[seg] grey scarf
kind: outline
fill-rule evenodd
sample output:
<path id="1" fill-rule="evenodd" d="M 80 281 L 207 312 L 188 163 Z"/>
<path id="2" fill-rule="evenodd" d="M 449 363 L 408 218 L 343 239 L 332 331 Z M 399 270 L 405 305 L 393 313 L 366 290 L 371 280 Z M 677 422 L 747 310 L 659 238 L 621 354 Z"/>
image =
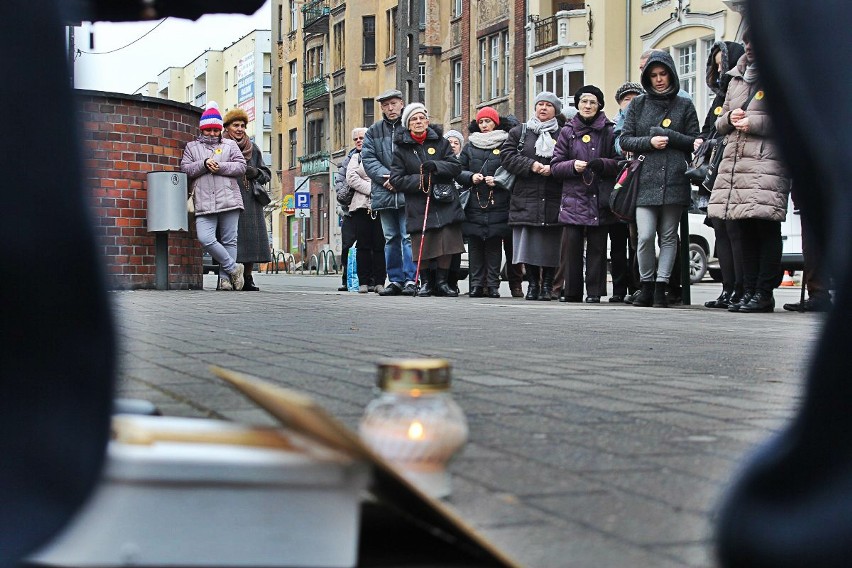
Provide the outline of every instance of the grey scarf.
<path id="1" fill-rule="evenodd" d="M 556 143 L 551 134 L 559 131 L 559 123 L 555 117 L 543 123 L 534 116 L 527 121 L 527 127 L 538 135 L 535 145 L 535 150 L 536 156 L 544 158 L 552 158 Z"/>
<path id="2" fill-rule="evenodd" d="M 753 84 L 758 81 L 758 67 L 756 61 L 747 65 L 745 72 L 743 75 L 743 79 L 746 83 Z"/>
<path id="3" fill-rule="evenodd" d="M 475 132 L 470 134 L 469 141 L 474 147 L 482 149 L 491 149 L 500 147 L 506 139 L 508 134 L 505 130 L 495 130 L 490 132 Z"/>

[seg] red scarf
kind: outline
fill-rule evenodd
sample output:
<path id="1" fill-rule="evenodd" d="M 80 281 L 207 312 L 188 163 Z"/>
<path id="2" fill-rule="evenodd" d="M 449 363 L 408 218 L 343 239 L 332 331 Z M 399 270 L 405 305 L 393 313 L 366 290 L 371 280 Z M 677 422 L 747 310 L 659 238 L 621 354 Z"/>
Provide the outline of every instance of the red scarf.
<path id="1" fill-rule="evenodd" d="M 410 134 L 413 140 L 419 144 L 423 144 L 424 143 L 426 139 L 428 134 L 428 130 L 426 131 L 425 131 L 421 134 L 415 134 L 411 131 Z"/>

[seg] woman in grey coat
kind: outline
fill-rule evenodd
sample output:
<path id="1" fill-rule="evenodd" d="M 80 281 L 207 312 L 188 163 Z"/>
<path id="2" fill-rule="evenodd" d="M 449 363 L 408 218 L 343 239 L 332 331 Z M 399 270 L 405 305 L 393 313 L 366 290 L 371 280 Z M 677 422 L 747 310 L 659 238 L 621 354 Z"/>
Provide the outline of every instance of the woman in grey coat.
<path id="1" fill-rule="evenodd" d="M 648 59 L 642 73 L 641 82 L 647 93 L 635 98 L 628 107 L 620 142 L 622 149 L 637 155 L 644 155 L 644 163 L 640 170 L 636 217 L 638 236 L 637 252 L 641 282 L 641 293 L 633 302 L 633 306 L 667 307 L 665 289 L 670 277 L 677 252 L 677 229 L 683 211 L 691 203 L 691 189 L 689 181 L 684 175 L 699 133 L 699 124 L 695 108 L 691 100 L 678 96 L 680 84 L 673 60 L 667 52 L 653 51 Z M 659 261 L 656 266 L 656 286 L 654 276 L 656 259 L 655 246 L 658 234 L 660 242 Z"/>
<path id="2" fill-rule="evenodd" d="M 224 118 L 225 131 L 222 137 L 235 141 L 247 163 L 245 175 L 237 178 L 244 207 L 238 222 L 237 262 L 244 264 L 244 291 L 259 291 L 252 277 L 253 263 L 272 262 L 268 231 L 265 219 L 263 205 L 255 198 L 252 186 L 256 184 L 262 188 L 269 182 L 271 175 L 269 168 L 263 163 L 262 155 L 259 149 L 245 133 L 249 115 L 242 109 L 238 107 L 229 111 Z"/>

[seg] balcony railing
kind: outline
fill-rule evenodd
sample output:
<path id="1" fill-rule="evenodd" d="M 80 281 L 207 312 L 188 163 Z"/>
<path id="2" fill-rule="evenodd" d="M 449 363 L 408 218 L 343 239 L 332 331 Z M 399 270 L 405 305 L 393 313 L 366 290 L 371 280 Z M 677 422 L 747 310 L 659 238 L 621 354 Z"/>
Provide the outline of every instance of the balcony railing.
<path id="1" fill-rule="evenodd" d="M 207 100 L 206 91 L 201 93 L 200 93 L 195 97 L 194 104 L 195 106 L 203 108 L 206 104 Z"/>
<path id="2" fill-rule="evenodd" d="M 302 10 L 304 21 L 304 29 L 308 29 L 313 24 L 322 18 L 330 16 L 330 7 L 329 0 L 314 0 L 302 6 Z"/>
<path id="3" fill-rule="evenodd" d="M 263 128 L 266 129 L 270 129 L 272 125 L 272 113 L 270 112 L 264 112 L 263 115 Z"/>
<path id="4" fill-rule="evenodd" d="M 270 89 L 272 86 L 272 74 L 270 73 L 263 73 L 263 88 L 266 89 Z"/>
<path id="5" fill-rule="evenodd" d="M 329 85 L 325 77 L 321 76 L 312 79 L 303 83 L 303 91 L 304 101 L 307 102 L 329 94 L 330 90 Z"/>
<path id="6" fill-rule="evenodd" d="M 302 175 L 308 175 L 328 172 L 330 164 L 330 154 L 325 151 L 321 151 L 299 157 L 298 159 L 301 165 L 301 171 Z"/>
<path id="7" fill-rule="evenodd" d="M 528 48 L 531 55 L 553 48 L 584 48 L 587 44 L 588 32 L 585 9 L 577 9 L 570 11 L 561 11 L 550 17 L 540 19 L 535 15 L 531 15 L 526 26 L 528 35 Z"/>

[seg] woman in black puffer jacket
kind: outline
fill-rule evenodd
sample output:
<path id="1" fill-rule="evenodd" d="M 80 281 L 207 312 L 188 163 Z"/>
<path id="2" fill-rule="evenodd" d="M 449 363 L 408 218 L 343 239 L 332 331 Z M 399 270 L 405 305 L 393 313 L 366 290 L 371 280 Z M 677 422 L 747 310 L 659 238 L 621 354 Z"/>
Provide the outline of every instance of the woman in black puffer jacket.
<path id="1" fill-rule="evenodd" d="M 514 123 L 500 116 L 493 107 L 484 107 L 477 113 L 475 121 L 471 122 L 469 140 L 458 157 L 463 171 L 455 180 L 466 189 L 470 190 L 470 197 L 465 210 L 466 220 L 463 225 L 463 232 L 468 241 L 470 276 L 470 297 L 488 297 L 499 298 L 502 241 L 511 237 L 508 221 L 510 192 L 495 186 L 493 176 L 500 164 L 500 149 Z"/>
<path id="2" fill-rule="evenodd" d="M 517 176 L 510 200 L 509 223 L 513 233 L 513 263 L 524 263 L 529 283 L 526 296 L 527 300 L 550 301 L 554 277 L 560 258 L 560 248 L 562 229 L 558 219 L 562 195 L 562 183 L 551 176 L 550 165 L 559 132 L 565 124 L 565 119 L 561 112 L 563 103 L 554 93 L 543 91 L 535 97 L 533 116 L 524 124 L 512 128 L 500 154 L 503 167 Z M 523 136 L 522 152 L 517 150 Z"/>
<path id="3" fill-rule="evenodd" d="M 411 236 L 412 250 L 413 255 L 419 255 L 422 246 L 421 266 L 428 266 L 428 260 L 435 259 L 437 266 L 436 282 L 432 281 L 428 271 L 420 270 L 423 283 L 418 295 L 423 296 L 439 295 L 455 297 L 459 294 L 448 285 L 448 272 L 453 255 L 464 252 L 464 246 L 461 226 L 464 216 L 456 189 L 452 200 L 445 202 L 429 197 L 427 210 L 427 196 L 431 190 L 430 186 L 437 183 L 454 185 L 454 179 L 461 172 L 461 168 L 449 143 L 438 129 L 429 126 L 428 111 L 422 103 L 411 103 L 405 107 L 402 116 L 402 128 L 394 136 L 394 156 L 390 171 L 390 181 L 395 190 L 406 193 L 406 225 Z M 423 230 L 425 217 L 425 235 Z"/>

